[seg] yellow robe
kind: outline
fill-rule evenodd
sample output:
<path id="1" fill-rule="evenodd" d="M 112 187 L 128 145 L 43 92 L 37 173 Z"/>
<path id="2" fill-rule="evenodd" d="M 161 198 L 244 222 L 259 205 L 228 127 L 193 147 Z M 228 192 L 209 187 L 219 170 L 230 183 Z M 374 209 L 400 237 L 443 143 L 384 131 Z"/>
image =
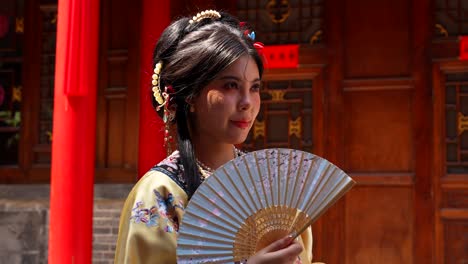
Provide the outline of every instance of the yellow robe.
<path id="1" fill-rule="evenodd" d="M 134 187 L 128 196 L 123 208 L 120 220 L 119 231 L 115 257 L 115 264 L 128 263 L 134 264 L 153 263 L 169 264 L 176 263 L 176 245 L 178 228 L 188 202 L 188 196 L 185 190 L 178 165 L 178 152 L 176 151 L 167 158 L 144 175 Z M 299 237 L 304 249 L 300 257 L 302 263 L 310 263 L 312 258 L 312 236 L 311 229 L 309 228 Z"/>

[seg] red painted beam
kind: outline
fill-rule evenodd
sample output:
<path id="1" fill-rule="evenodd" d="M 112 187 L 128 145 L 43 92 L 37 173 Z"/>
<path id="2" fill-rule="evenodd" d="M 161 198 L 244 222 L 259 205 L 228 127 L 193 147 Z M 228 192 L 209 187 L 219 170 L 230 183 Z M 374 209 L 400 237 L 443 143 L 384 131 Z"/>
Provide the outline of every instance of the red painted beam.
<path id="1" fill-rule="evenodd" d="M 96 113 L 96 108 L 99 23 L 99 1 L 91 0 L 58 0 L 58 14 L 55 82 L 51 174 L 50 217 L 49 246 L 49 263 L 91 263 L 92 257 L 92 226 L 95 147 Z"/>
<path id="2" fill-rule="evenodd" d="M 140 88 L 140 114 L 139 133 L 138 166 L 138 177 L 140 177 L 152 167 L 166 156 L 166 152 L 163 146 L 163 122 L 156 113 L 152 106 L 151 99 L 151 83 L 154 65 L 152 65 L 153 51 L 156 43 L 163 30 L 170 24 L 170 0 L 164 0 L 158 1 L 150 0 L 143 0 L 142 7 L 141 36 L 141 48 L 140 59 L 141 63 Z"/>

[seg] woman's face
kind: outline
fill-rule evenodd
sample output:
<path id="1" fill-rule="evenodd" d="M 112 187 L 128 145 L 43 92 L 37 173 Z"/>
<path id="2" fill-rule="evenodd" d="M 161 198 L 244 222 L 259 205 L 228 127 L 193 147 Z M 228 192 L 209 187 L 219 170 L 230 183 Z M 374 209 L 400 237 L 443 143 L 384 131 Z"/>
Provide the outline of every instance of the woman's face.
<path id="1" fill-rule="evenodd" d="M 244 55 L 231 64 L 227 69 L 220 73 L 218 77 L 206 86 L 197 97 L 193 101 L 194 110 L 193 114 L 194 118 L 194 125 L 193 130 L 194 136 L 199 138 L 204 137 L 203 143 L 209 141 L 215 143 L 239 144 L 244 142 L 255 119 L 259 111 L 260 105 L 260 90 L 261 82 L 257 65 L 254 59 L 247 55 Z"/>

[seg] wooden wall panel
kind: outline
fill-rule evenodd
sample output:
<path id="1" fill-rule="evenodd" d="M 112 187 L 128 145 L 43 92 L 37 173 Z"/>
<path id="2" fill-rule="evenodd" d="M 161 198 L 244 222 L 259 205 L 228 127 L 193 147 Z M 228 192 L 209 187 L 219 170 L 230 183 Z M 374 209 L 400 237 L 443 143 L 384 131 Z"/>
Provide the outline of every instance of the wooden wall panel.
<path id="1" fill-rule="evenodd" d="M 345 21 L 344 25 L 345 29 L 344 39 L 345 43 L 345 78 L 366 77 L 401 76 L 406 76 L 410 74 L 410 32 L 409 13 L 410 1 L 404 0 L 347 0 L 345 3 Z"/>
<path id="2" fill-rule="evenodd" d="M 444 236 L 445 246 L 444 250 L 445 252 L 445 259 L 444 263 L 449 264 L 468 263 L 468 221 L 465 219 L 461 220 L 448 220 L 444 221 L 444 228 L 445 238 Z"/>
<path id="3" fill-rule="evenodd" d="M 107 119 L 108 124 L 107 131 L 107 148 L 108 150 L 106 163 L 106 167 L 111 168 L 119 167 L 123 162 L 123 148 L 125 140 L 125 124 L 122 119 L 125 115 L 126 107 L 125 103 L 126 99 L 120 96 L 116 98 L 111 96 L 107 98 L 107 112 L 108 114 Z"/>
<path id="4" fill-rule="evenodd" d="M 441 208 L 468 208 L 468 189 L 444 189 L 446 190 L 442 190 L 441 199 Z"/>
<path id="5" fill-rule="evenodd" d="M 342 263 L 350 264 L 373 263 L 393 263 L 408 264 L 413 263 L 412 258 L 413 232 L 411 224 L 413 220 L 412 197 L 412 189 L 407 187 L 358 187 L 353 188 L 346 196 L 346 212 L 345 216 L 346 226 L 346 234 L 345 238 L 346 250 L 344 258 Z"/>
<path id="6" fill-rule="evenodd" d="M 139 50 L 140 4 L 127 0 L 102 0 L 101 17 L 101 37 L 99 87 L 98 95 L 97 148 L 96 166 L 97 168 L 96 182 L 133 182 L 137 176 L 138 123 L 139 67 Z"/>
<path id="7" fill-rule="evenodd" d="M 344 105 L 345 109 L 344 118 L 345 126 L 344 130 L 345 144 L 344 150 L 346 159 L 345 163 L 345 167 L 348 172 L 370 172 L 374 171 L 406 172 L 412 170 L 413 149 L 411 123 L 411 90 L 384 90 L 380 91 L 369 91 L 349 92 L 345 93 Z"/>

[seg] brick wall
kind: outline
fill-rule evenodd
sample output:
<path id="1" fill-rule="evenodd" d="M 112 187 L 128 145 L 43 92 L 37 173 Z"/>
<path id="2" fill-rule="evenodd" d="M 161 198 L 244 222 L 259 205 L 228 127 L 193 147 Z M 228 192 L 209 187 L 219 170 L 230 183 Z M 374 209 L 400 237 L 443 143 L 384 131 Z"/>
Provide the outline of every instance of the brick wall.
<path id="1" fill-rule="evenodd" d="M 115 248 L 118 232 L 120 214 L 124 200 L 97 200 L 94 205 L 93 228 L 93 264 L 113 264 Z"/>
<path id="2" fill-rule="evenodd" d="M 0 185 L 0 264 L 38 264 L 47 263 L 49 218 L 49 185 Z M 103 184 L 95 186 L 95 195 L 93 223 L 93 258 L 92 263 L 97 264 L 113 263 L 115 247 L 118 231 L 120 212 L 126 197 L 133 185 L 125 185 Z"/>

